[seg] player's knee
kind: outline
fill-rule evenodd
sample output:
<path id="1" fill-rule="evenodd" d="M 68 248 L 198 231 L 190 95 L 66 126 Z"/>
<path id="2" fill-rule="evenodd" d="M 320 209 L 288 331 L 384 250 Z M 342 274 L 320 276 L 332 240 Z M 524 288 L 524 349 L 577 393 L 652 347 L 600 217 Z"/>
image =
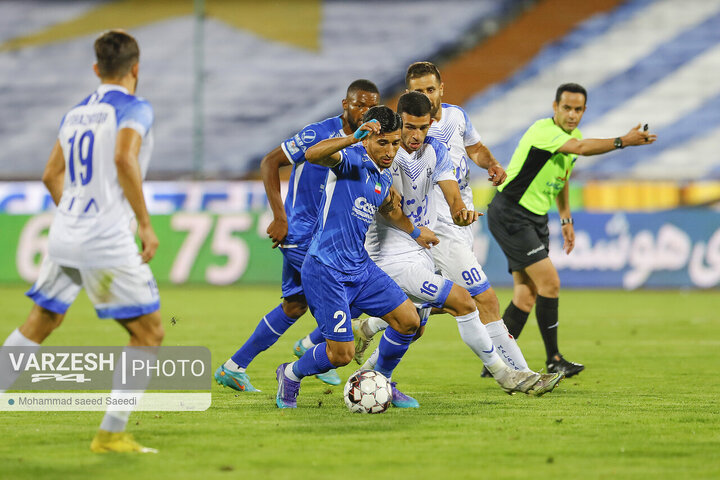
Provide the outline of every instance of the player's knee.
<path id="1" fill-rule="evenodd" d="M 417 341 L 423 335 L 425 330 L 425 326 L 420 326 L 416 332 L 414 337 L 413 340 L 413 341 Z"/>
<path id="2" fill-rule="evenodd" d="M 282 306 L 284 313 L 289 317 L 293 319 L 298 319 L 304 315 L 308 311 L 308 306 L 304 296 L 297 296 L 289 297 L 284 299 Z"/>
<path id="3" fill-rule="evenodd" d="M 164 340 L 165 332 L 163 325 L 159 323 L 153 326 L 149 335 L 150 339 L 151 345 L 156 346 L 160 346 Z"/>
<path id="4" fill-rule="evenodd" d="M 453 316 L 461 316 L 470 314 L 476 310 L 475 300 L 470 295 L 468 291 L 456 285 L 454 285 L 444 306 L 446 311 L 448 309 Z"/>
<path id="5" fill-rule="evenodd" d="M 545 297 L 556 298 L 559 296 L 560 288 L 560 280 L 558 276 L 548 278 L 542 285 L 538 287 L 538 291 L 537 293 Z"/>
<path id="6" fill-rule="evenodd" d="M 420 319 L 418 314 L 414 307 L 413 308 L 409 308 L 407 312 L 397 318 L 398 332 L 402 334 L 415 334 L 420 327 Z"/>

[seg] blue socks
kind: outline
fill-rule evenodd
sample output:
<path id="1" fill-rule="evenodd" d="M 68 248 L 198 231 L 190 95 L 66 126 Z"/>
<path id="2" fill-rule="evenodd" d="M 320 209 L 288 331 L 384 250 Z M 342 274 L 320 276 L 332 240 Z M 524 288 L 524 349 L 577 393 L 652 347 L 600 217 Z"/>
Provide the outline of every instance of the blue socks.
<path id="1" fill-rule="evenodd" d="M 287 316 L 282 309 L 282 303 L 270 312 L 260 321 L 252 335 L 243 345 L 231 358 L 239 367 L 246 368 L 258 354 L 275 344 L 279 338 L 296 320 Z"/>
<path id="2" fill-rule="evenodd" d="M 321 332 L 319 327 L 318 327 L 314 330 L 308 335 L 310 340 L 315 345 L 317 345 L 323 342 L 324 342 L 325 338 Z"/>
<path id="3" fill-rule="evenodd" d="M 304 355 L 298 360 L 292 364 L 292 372 L 300 379 L 306 376 L 315 375 L 326 372 L 334 368 L 327 355 L 327 344 L 323 341 L 312 348 L 306 351 Z"/>
<path id="4" fill-rule="evenodd" d="M 394 370 L 409 347 L 414 338 L 415 334 L 401 334 L 396 331 L 392 327 L 388 327 L 385 331 L 379 343 L 378 350 L 379 354 L 375 370 L 381 373 L 389 379 L 390 379 Z"/>

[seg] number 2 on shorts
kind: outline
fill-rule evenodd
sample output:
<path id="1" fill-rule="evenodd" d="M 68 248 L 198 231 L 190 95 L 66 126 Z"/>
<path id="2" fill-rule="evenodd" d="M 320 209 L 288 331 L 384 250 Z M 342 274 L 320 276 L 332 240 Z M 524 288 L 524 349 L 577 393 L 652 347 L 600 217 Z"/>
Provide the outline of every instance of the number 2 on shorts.
<path id="1" fill-rule="evenodd" d="M 344 311 L 338 310 L 340 311 L 336 311 L 333 317 L 336 321 L 339 317 L 341 319 L 340 320 L 335 326 L 333 330 L 336 333 L 343 333 L 347 332 L 347 328 L 342 326 L 345 323 L 346 319 L 346 315 Z"/>

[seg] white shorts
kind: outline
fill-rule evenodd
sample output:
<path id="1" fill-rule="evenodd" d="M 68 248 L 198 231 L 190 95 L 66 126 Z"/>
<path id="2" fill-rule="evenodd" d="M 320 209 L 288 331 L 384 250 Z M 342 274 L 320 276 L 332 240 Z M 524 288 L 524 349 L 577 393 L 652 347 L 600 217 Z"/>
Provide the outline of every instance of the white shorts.
<path id="1" fill-rule="evenodd" d="M 149 266 L 145 264 L 132 265 L 99 269 L 80 269 L 60 266 L 46 256 L 43 260 L 38 278 L 33 286 L 26 294 L 39 306 L 56 313 L 64 314 L 75 299 L 80 291 L 84 287 L 100 318 L 128 319 L 157 311 L 160 307 L 159 295 L 157 285 Z"/>
<path id="2" fill-rule="evenodd" d="M 408 297 L 418 308 L 433 307 L 443 307 L 454 283 L 435 273 L 435 267 L 430 253 L 424 250 L 402 255 L 400 261 L 396 258 L 380 259 L 375 263 L 396 282 Z"/>
<path id="3" fill-rule="evenodd" d="M 490 289 L 490 284 L 473 251 L 473 238 L 471 228 L 459 228 L 438 221 L 433 230 L 441 241 L 431 249 L 432 255 L 436 266 L 442 275 L 462 287 L 468 290 L 473 297 Z"/>

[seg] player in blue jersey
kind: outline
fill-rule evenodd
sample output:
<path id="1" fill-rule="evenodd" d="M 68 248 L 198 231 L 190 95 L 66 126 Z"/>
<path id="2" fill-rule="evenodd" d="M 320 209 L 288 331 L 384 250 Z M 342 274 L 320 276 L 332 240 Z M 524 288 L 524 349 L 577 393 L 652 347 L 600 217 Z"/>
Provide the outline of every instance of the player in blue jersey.
<path id="1" fill-rule="evenodd" d="M 386 106 L 370 108 L 363 118 L 365 122 L 352 136 L 325 140 L 307 150 L 306 161 L 330 167 L 319 217 L 308 253 L 302 268 L 302 277 L 309 306 L 326 340 L 309 350 L 297 361 L 280 365 L 277 369 L 278 389 L 275 402 L 279 408 L 296 408 L 301 378 L 346 365 L 353 359 L 354 345 L 351 318 L 362 312 L 384 318 L 390 325 L 381 341 L 387 344 L 377 362 L 379 371 L 392 370 L 406 351 L 420 323 L 415 307 L 393 280 L 372 262 L 364 246 L 367 230 L 378 211 L 408 235 L 426 247 L 437 240 L 430 230 L 416 228 L 403 213 L 391 192 L 392 176 L 386 169 L 391 165 L 400 144 L 401 118 Z"/>
<path id="2" fill-rule="evenodd" d="M 305 162 L 305 153 L 308 148 L 325 139 L 343 137 L 353 134 L 360 125 L 363 114 L 379 103 L 379 92 L 375 84 L 367 80 L 361 79 L 351 83 L 342 102 L 343 114 L 307 126 L 265 156 L 261 164 L 261 173 L 274 219 L 266 230 L 273 243 L 273 248 L 280 247 L 283 254 L 282 291 L 283 302 L 263 317 L 250 337 L 235 354 L 216 370 L 215 377 L 218 383 L 240 391 L 257 391 L 251 383 L 246 369 L 258 354 L 273 345 L 286 330 L 308 310 L 301 280 L 301 268 L 307 252 L 317 218 L 328 171 L 327 167 Z M 324 340 L 320 330 L 316 329 L 295 344 L 294 352 L 299 358 L 309 348 Z M 279 168 L 292 164 L 288 193 L 283 206 L 280 190 Z M 316 376 L 328 384 L 336 385 L 340 383 L 340 379 L 334 369 Z"/>
<path id="3" fill-rule="evenodd" d="M 33 352 L 62 322 L 68 309 L 81 289 L 85 288 L 99 318 L 113 318 L 130 333 L 130 343 L 125 352 L 128 363 L 137 360 L 149 362 L 156 358 L 155 349 L 132 347 L 159 347 L 164 337 L 160 314 L 157 286 L 147 262 L 153 258 L 159 243 L 152 227 L 142 191 L 142 180 L 146 172 L 153 144 L 152 136 L 153 110 L 147 101 L 135 96 L 139 69 L 139 48 L 135 39 L 124 31 L 109 31 L 100 36 L 94 44 L 97 61 L 93 68 L 102 83 L 94 92 L 68 112 L 62 120 L 57 139 L 43 174 L 43 180 L 57 207 L 49 233 L 47 254 L 43 261 L 38 279 L 27 294 L 35 303 L 26 321 L 7 338 L 3 347 L 24 347 Z M 107 411 L 90 447 L 93 452 L 157 452 L 140 445 L 125 431 L 130 411 Z M 0 365 L 0 393 L 11 385 L 19 373 Z M 116 402 L 124 397 L 118 386 L 125 384 L 117 373 L 110 396 Z M 129 226 L 134 215 L 143 251 L 138 252 L 134 233 Z M 146 384 L 132 389 L 144 390 Z"/>

